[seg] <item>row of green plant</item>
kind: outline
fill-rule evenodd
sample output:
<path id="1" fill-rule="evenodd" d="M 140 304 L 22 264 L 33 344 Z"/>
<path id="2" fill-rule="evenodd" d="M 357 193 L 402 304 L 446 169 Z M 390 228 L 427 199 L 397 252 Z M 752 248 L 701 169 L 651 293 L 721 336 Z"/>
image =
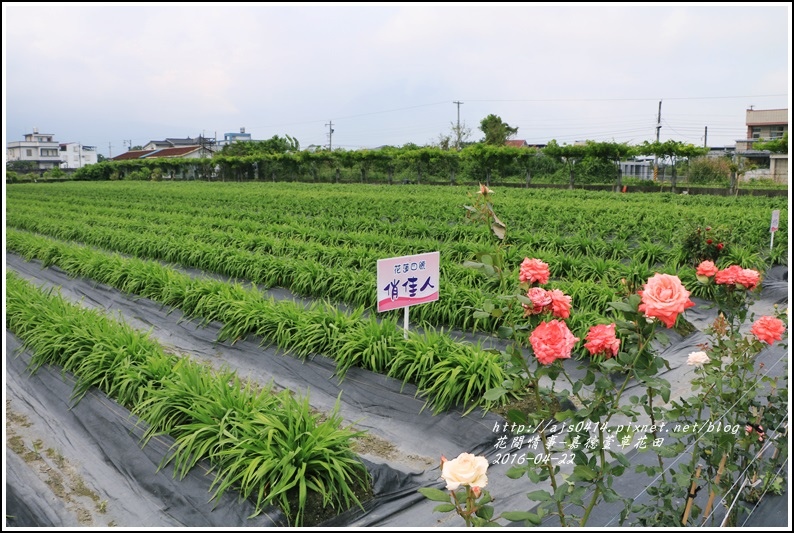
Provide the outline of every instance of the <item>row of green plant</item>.
<path id="1" fill-rule="evenodd" d="M 268 299 L 256 288 L 204 278 L 195 278 L 155 262 L 123 257 L 18 231 L 12 230 L 7 233 L 7 250 L 29 259 L 38 259 L 46 266 L 55 265 L 71 275 L 84 277 L 110 285 L 122 291 L 151 299 L 171 308 L 179 308 L 186 316 L 201 319 L 205 325 L 215 320 L 223 324 L 217 340 L 235 342 L 250 335 L 262 339 L 262 344 L 273 344 L 303 359 L 319 354 L 332 358 L 337 364 L 336 374 L 341 380 L 352 366 L 388 375 L 407 384 L 411 381 L 416 387 L 418 397 L 424 398 L 435 414 L 461 405 L 467 413 L 479 406 L 489 410 L 493 404 L 483 398 L 484 391 L 506 380 L 503 362 L 499 356 L 464 341 L 455 341 L 441 330 L 428 330 L 421 334 L 412 332 L 407 339 L 396 319 L 387 317 L 380 320 L 374 315 L 365 315 L 363 307 L 347 313 L 321 300 L 305 306 L 289 300 Z"/>
<path id="2" fill-rule="evenodd" d="M 175 439 L 168 456 L 163 458 L 160 469 L 172 464 L 175 475 L 184 478 L 199 462 L 209 461 L 214 472 L 212 500 L 231 490 L 254 503 L 256 516 L 272 504 L 280 507 L 293 525 L 302 525 L 311 494 L 338 512 L 361 504 L 356 494 L 369 492 L 369 475 L 364 465 L 352 451 L 353 441 L 363 433 L 344 425 L 337 405 L 332 412 L 319 414 L 311 409 L 307 398 L 301 398 L 286 390 L 278 392 L 270 387 L 241 381 L 234 371 L 218 369 L 170 354 L 146 335 L 95 310 L 80 307 L 49 291 L 40 290 L 11 271 L 6 274 L 6 325 L 33 354 L 29 366 L 31 373 L 46 365 L 54 365 L 75 376 L 76 382 L 71 400 L 76 404 L 94 386 L 127 408 L 147 425 L 141 445 L 158 435 L 169 435 Z"/>
<path id="3" fill-rule="evenodd" d="M 112 215 L 106 217 L 94 214 L 108 212 L 106 208 L 89 204 L 72 208 L 58 202 L 32 199 L 24 194 L 21 199 L 10 203 L 7 216 L 9 224 L 65 239 L 79 240 L 125 253 L 183 264 L 270 286 L 283 286 L 304 295 L 322 297 L 355 306 L 371 307 L 375 299 L 374 273 L 364 271 L 368 262 L 384 256 L 409 254 L 424 246 L 432 249 L 434 240 L 425 238 L 420 241 L 381 234 L 376 231 L 361 234 L 326 230 L 321 227 L 333 224 L 334 217 L 327 215 L 314 217 L 314 225 L 293 223 L 270 225 L 251 219 L 226 220 L 219 216 L 193 217 L 176 213 L 151 215 L 151 221 L 142 210 L 111 210 Z M 672 249 L 646 240 L 630 246 L 626 241 L 614 238 L 610 242 L 582 235 L 565 237 L 549 234 L 529 234 L 504 248 L 507 262 L 517 263 L 521 257 L 535 255 L 550 264 L 555 286 L 572 295 L 577 310 L 603 312 L 611 299 L 642 282 L 654 268 L 669 272 L 681 270 L 684 277 L 692 278 L 694 270 L 686 264 L 693 252 L 686 239 Z M 463 328 L 479 327 L 492 331 L 496 323 L 488 320 L 473 321 L 464 308 L 478 306 L 494 289 L 457 264 L 466 258 L 489 250 L 474 238 L 471 245 L 464 241 L 436 243 L 442 257 L 443 297 L 439 302 L 418 307 L 415 317 L 427 322 Z M 765 261 L 760 254 L 730 243 L 723 251 L 721 260 L 755 268 Z M 636 218 L 653 229 L 664 221 L 664 217 L 641 213 Z M 786 243 L 779 239 L 770 261 L 780 260 Z M 466 239 L 477 236 L 472 226 L 457 224 L 466 230 Z M 747 217 L 758 228 L 762 219 Z M 504 239 L 509 243 L 515 230 Z M 312 245 L 315 240 L 329 245 Z M 601 213 L 612 212 L 602 206 Z"/>
<path id="4" fill-rule="evenodd" d="M 75 240 L 138 257 L 156 259 L 218 273 L 237 279 L 243 279 L 265 287 L 285 287 L 300 295 L 325 299 L 373 311 L 376 299 L 376 276 L 372 269 L 365 270 L 327 265 L 315 257 L 266 255 L 229 246 L 203 244 L 192 238 L 100 228 L 75 226 L 74 222 L 47 221 L 45 214 L 13 218 L 14 226 L 64 239 Z M 625 269 L 618 262 L 563 255 L 537 254 L 550 261 L 554 275 L 562 278 L 552 282 L 552 286 L 569 294 L 581 317 L 603 314 L 616 296 L 616 291 L 625 292 L 635 286 L 653 270 L 642 258 L 633 260 Z M 442 270 L 444 282 L 440 289 L 439 301 L 416 307 L 412 313 L 415 321 L 421 324 L 442 325 L 467 330 L 495 331 L 501 321 L 488 317 L 472 316 L 470 309 L 480 307 L 493 295 L 498 283 L 488 282 L 470 268 L 448 264 Z M 384 315 L 398 320 L 399 312 L 393 311 Z M 620 283 L 616 283 L 616 273 L 623 276 Z M 572 327 L 578 328 L 585 326 L 576 321 Z M 694 277 L 694 270 L 688 268 L 689 277 Z M 343 248 L 339 253 L 351 252 Z M 616 271 L 610 271 L 614 267 L 621 267 Z"/>
<path id="5" fill-rule="evenodd" d="M 227 229 L 223 224 L 246 223 L 255 231 L 258 223 L 269 227 L 276 221 L 286 228 L 295 225 L 306 226 L 318 234 L 330 229 L 350 233 L 353 239 L 362 231 L 374 231 L 380 235 L 391 235 L 447 241 L 461 238 L 487 240 L 484 232 L 460 224 L 462 204 L 466 202 L 466 189 L 458 187 L 443 188 L 423 187 L 401 190 L 378 186 L 364 188 L 350 185 L 277 184 L 220 185 L 203 183 L 164 183 L 156 191 L 142 184 L 88 184 L 74 183 L 66 186 L 16 187 L 6 192 L 10 202 L 26 198 L 58 208 L 62 205 L 84 206 L 87 213 L 113 206 L 147 224 L 159 214 L 176 218 L 177 214 L 213 224 L 215 229 Z M 681 228 L 691 225 L 734 226 L 738 245 L 758 244 L 768 238 L 769 218 L 772 209 L 787 210 L 787 201 L 781 198 L 751 197 L 724 198 L 668 195 L 656 196 L 615 194 L 594 191 L 539 190 L 496 190 L 502 220 L 512 228 L 508 239 L 531 243 L 535 234 L 551 234 L 559 238 L 580 233 L 607 240 L 615 238 L 670 243 Z M 779 237 L 788 231 L 782 216 Z M 300 231 L 299 238 L 312 238 L 311 233 Z"/>

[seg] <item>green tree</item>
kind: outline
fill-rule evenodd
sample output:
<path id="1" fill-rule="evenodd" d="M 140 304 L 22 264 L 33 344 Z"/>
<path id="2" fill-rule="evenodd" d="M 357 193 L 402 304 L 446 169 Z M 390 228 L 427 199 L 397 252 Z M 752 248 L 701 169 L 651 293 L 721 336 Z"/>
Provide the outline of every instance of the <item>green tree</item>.
<path id="1" fill-rule="evenodd" d="M 653 155 L 661 159 L 669 159 L 672 163 L 671 191 L 676 193 L 676 182 L 677 178 L 676 169 L 676 162 L 679 157 L 689 159 L 708 153 L 708 148 L 696 146 L 672 140 L 663 142 L 655 141 L 651 143 L 644 141 L 644 143 L 636 148 L 638 155 Z"/>
<path id="2" fill-rule="evenodd" d="M 589 149 L 584 145 L 559 145 L 553 138 L 542 151 L 551 158 L 564 164 L 568 170 L 569 174 L 569 189 L 573 189 L 575 181 L 575 168 L 580 161 L 587 155 Z"/>
<path id="3" fill-rule="evenodd" d="M 498 116 L 491 113 L 480 122 L 480 129 L 485 135 L 483 142 L 488 145 L 503 146 L 508 139 L 515 135 L 518 131 L 518 127 L 511 127 Z"/>
<path id="4" fill-rule="evenodd" d="M 459 127 L 457 123 L 451 122 L 449 133 L 441 133 L 433 144 L 435 146 L 443 150 L 455 149 L 459 150 L 464 144 L 468 142 L 471 136 L 471 129 L 465 123 L 461 123 Z"/>
<path id="5" fill-rule="evenodd" d="M 753 144 L 753 148 L 757 150 L 765 150 L 774 153 L 788 153 L 788 131 L 781 138 L 765 141 L 760 141 Z"/>
<path id="6" fill-rule="evenodd" d="M 38 171 L 38 164 L 34 161 L 15 160 L 13 161 L 7 161 L 6 164 L 7 171 L 13 171 L 19 173 L 29 173 Z"/>
<path id="7" fill-rule="evenodd" d="M 281 137 L 274 135 L 271 139 L 260 141 L 255 141 L 237 142 L 224 146 L 218 154 L 228 156 L 246 156 L 268 154 L 280 154 L 299 151 L 300 148 L 298 140 L 288 135 Z"/>

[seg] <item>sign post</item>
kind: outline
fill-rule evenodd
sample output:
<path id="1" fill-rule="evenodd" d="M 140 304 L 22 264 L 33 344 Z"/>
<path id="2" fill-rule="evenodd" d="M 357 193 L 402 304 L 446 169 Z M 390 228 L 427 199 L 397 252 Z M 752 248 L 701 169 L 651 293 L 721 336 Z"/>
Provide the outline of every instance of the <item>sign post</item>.
<path id="1" fill-rule="evenodd" d="M 772 250 L 774 241 L 774 237 L 775 233 L 778 230 L 780 210 L 773 210 L 772 215 L 770 229 L 771 236 L 770 245 L 770 250 Z"/>
<path id="2" fill-rule="evenodd" d="M 394 309 L 405 308 L 404 315 L 404 326 L 405 338 L 408 339 L 409 315 L 409 306 L 439 300 L 439 251 L 421 254 L 377 260 L 377 311 L 382 312 Z"/>

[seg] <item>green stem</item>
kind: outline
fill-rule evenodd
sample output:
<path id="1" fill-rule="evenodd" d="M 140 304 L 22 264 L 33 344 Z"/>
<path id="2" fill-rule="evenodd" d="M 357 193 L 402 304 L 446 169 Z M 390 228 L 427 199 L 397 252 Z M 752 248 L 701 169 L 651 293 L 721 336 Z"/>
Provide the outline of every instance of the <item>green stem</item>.
<path id="1" fill-rule="evenodd" d="M 657 438 L 657 432 L 655 428 L 655 420 L 653 408 L 653 388 L 648 385 L 647 389 L 651 423 L 653 429 L 652 433 L 655 441 Z M 664 466 L 662 456 L 657 452 L 657 458 L 659 466 L 661 470 L 661 476 L 662 482 L 666 484 L 666 479 Z"/>
<path id="2" fill-rule="evenodd" d="M 555 495 L 557 490 L 557 485 L 553 467 L 550 459 L 545 465 L 549 472 L 551 485 Z M 533 381 L 533 387 L 537 405 L 542 405 L 539 392 L 539 381 L 536 377 Z M 540 429 L 540 434 L 545 456 L 550 456 L 544 429 L 546 428 Z M 566 527 L 564 512 L 561 501 L 557 501 L 557 505 L 561 526 Z"/>
<path id="3" fill-rule="evenodd" d="M 600 495 L 601 489 L 600 485 L 597 484 L 590 502 L 580 522 L 580 527 L 584 527 L 588 519 L 590 514 L 596 503 Z M 599 446 L 600 450 L 599 454 L 601 463 L 601 472 L 603 472 L 606 466 L 606 458 L 603 439 L 603 430 L 600 424 L 598 428 L 599 440 Z"/>
<path id="4" fill-rule="evenodd" d="M 631 372 L 627 372 L 626 377 L 620 389 L 617 393 L 611 409 L 606 421 L 607 423 L 617 408 L 621 397 L 621 396 L 632 376 Z M 646 342 L 640 337 L 637 347 L 637 354 L 629 367 L 632 371 L 643 352 Z M 655 331 L 655 325 L 649 338 L 649 339 L 653 338 L 653 334 Z M 650 340 L 646 341 L 650 343 Z"/>

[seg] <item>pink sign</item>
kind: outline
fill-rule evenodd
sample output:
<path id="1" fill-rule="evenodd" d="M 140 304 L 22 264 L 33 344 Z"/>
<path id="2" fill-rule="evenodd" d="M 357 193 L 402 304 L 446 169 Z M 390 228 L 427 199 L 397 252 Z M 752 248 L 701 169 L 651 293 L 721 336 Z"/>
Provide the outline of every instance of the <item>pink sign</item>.
<path id="1" fill-rule="evenodd" d="M 439 300 L 439 252 L 428 253 L 378 260 L 377 265 L 377 311 L 381 312 Z"/>

